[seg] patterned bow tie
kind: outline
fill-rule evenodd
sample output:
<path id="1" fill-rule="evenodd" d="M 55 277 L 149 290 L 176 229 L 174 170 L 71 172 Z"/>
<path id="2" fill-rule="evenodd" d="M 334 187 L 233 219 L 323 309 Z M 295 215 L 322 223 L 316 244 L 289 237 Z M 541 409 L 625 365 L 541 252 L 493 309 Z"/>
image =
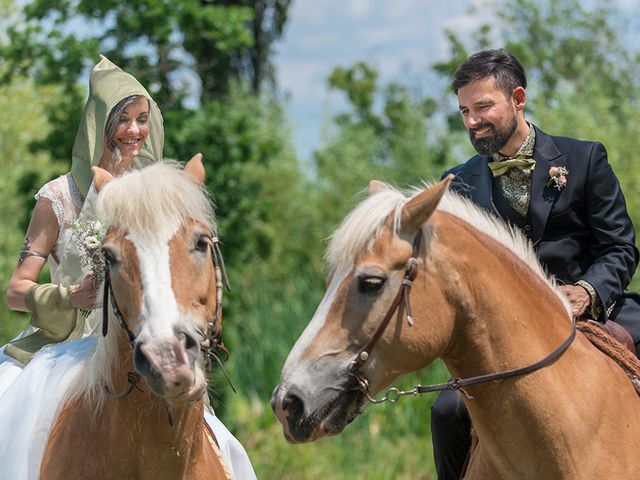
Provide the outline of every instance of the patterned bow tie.
<path id="1" fill-rule="evenodd" d="M 512 168 L 516 167 L 527 173 L 533 172 L 536 163 L 534 159 L 523 156 L 519 156 L 514 158 L 501 161 L 497 161 L 489 162 L 488 165 L 492 172 L 494 177 L 497 177 L 502 175 Z"/>

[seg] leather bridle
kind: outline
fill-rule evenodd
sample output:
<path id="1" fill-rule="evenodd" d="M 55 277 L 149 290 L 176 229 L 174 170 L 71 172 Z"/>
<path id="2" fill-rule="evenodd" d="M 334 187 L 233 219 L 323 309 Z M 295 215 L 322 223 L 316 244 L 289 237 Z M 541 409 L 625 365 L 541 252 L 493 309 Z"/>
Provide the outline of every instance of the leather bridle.
<path id="1" fill-rule="evenodd" d="M 528 374 L 552 364 L 566 351 L 576 337 L 576 322 L 574 318 L 570 335 L 553 351 L 541 360 L 527 366 L 500 372 L 465 378 L 454 378 L 445 383 L 424 386 L 418 385 L 411 389 L 404 391 L 392 386 L 379 400 L 370 396 L 369 381 L 360 370 L 370 357 L 371 352 L 387 327 L 391 319 L 403 301 L 409 327 L 414 325 L 410 307 L 410 290 L 419 270 L 419 262 L 418 257 L 422 243 L 423 233 L 420 228 L 414 238 L 412 254 L 407 263 L 401 287 L 384 317 L 368 342 L 362 347 L 349 367 L 348 373 L 357 380 L 359 389 L 371 403 L 377 404 L 385 402 L 395 403 L 402 396 L 415 395 L 446 390 L 459 390 L 469 399 L 474 399 L 463 389 L 467 387 Z"/>
<path id="2" fill-rule="evenodd" d="M 210 242 L 210 253 L 215 273 L 216 283 L 216 304 L 213 319 L 207 323 L 207 330 L 200 345 L 206 363 L 205 368 L 207 372 L 211 372 L 214 359 L 221 369 L 235 393 L 235 389 L 222 363 L 228 358 L 228 352 L 222 341 L 222 329 L 219 325 L 222 312 L 222 299 L 224 287 L 231 290 L 217 236 L 212 235 L 208 237 Z M 135 348 L 136 336 L 132 331 L 117 304 L 110 281 L 110 261 L 105 257 L 103 296 L 102 336 L 106 336 L 108 332 L 108 311 L 107 304 L 111 304 L 113 314 L 121 329 L 125 332 L 132 350 Z M 130 394 L 142 375 L 134 371 L 127 374 L 127 386 L 123 392 L 113 394 L 107 386 L 102 386 L 109 397 L 120 398 Z"/>

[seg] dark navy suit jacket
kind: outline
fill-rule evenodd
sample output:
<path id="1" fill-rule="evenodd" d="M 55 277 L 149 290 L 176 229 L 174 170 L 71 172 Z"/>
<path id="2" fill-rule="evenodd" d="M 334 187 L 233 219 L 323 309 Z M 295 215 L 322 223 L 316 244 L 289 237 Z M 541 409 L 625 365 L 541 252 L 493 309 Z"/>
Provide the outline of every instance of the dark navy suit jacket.
<path id="1" fill-rule="evenodd" d="M 534 154 L 536 165 L 533 173 L 529 211 L 525 233 L 529 236 L 542 263 L 561 283 L 573 284 L 582 278 L 594 287 L 606 311 L 623 293 L 630 281 L 638 263 L 639 254 L 635 244 L 635 233 L 618 180 L 608 163 L 606 150 L 602 144 L 548 135 L 535 127 L 536 131 Z M 486 163 L 492 160 L 487 156 L 476 155 L 463 164 L 453 168 L 444 174 L 452 173 L 456 176 L 452 184 L 453 190 L 467 197 L 488 211 L 500 216 L 492 200 L 492 174 Z M 553 186 L 545 186 L 549 179 L 549 169 L 554 166 L 562 166 L 568 170 L 566 186 L 560 191 Z"/>

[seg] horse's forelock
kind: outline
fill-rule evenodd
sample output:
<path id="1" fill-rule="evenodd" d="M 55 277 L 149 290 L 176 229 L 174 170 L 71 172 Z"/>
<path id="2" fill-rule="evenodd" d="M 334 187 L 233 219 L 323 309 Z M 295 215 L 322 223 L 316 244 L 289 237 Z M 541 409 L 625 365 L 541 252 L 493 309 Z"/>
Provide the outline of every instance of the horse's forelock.
<path id="1" fill-rule="evenodd" d="M 211 203 L 205 190 L 195 183 L 189 174 L 183 171 L 178 162 L 164 161 L 152 165 L 140 170 L 134 170 L 110 182 L 103 187 L 98 198 L 98 215 L 107 225 L 142 234 L 155 234 L 164 229 L 175 229 L 187 219 L 199 220 L 215 232 L 215 220 Z"/>
<path id="2" fill-rule="evenodd" d="M 404 194 L 397 190 L 389 187 L 370 196 L 361 202 L 343 221 L 330 237 L 330 243 L 326 253 L 326 259 L 332 269 L 348 269 L 363 252 L 368 250 L 379 235 L 386 220 L 393 212 L 395 216 L 394 231 L 397 231 L 399 224 L 399 217 L 401 209 L 408 199 Z"/>

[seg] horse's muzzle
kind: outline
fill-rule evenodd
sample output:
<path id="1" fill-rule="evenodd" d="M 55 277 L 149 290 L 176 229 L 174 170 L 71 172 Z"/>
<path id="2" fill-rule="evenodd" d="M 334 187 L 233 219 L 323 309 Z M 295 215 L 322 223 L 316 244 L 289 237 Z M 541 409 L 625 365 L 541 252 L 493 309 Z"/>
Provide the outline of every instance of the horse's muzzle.
<path id="1" fill-rule="evenodd" d="M 324 436 L 338 434 L 357 416 L 361 413 L 365 402 L 361 392 L 351 389 L 342 390 L 324 403 L 317 405 L 310 405 L 314 402 L 305 401 L 305 395 L 294 387 L 288 388 L 278 385 L 273 392 L 271 403 L 272 408 L 276 416 L 282 425 L 285 438 L 291 443 L 302 443 L 314 441 Z"/>
<path id="2" fill-rule="evenodd" d="M 201 355 L 198 341 L 189 334 L 182 333 L 175 336 L 167 337 L 147 342 L 137 341 L 134 347 L 134 364 L 136 371 L 143 376 L 152 392 L 161 397 L 170 403 L 179 403 L 195 401 L 202 397 L 206 386 L 206 379 L 196 359 Z"/>

